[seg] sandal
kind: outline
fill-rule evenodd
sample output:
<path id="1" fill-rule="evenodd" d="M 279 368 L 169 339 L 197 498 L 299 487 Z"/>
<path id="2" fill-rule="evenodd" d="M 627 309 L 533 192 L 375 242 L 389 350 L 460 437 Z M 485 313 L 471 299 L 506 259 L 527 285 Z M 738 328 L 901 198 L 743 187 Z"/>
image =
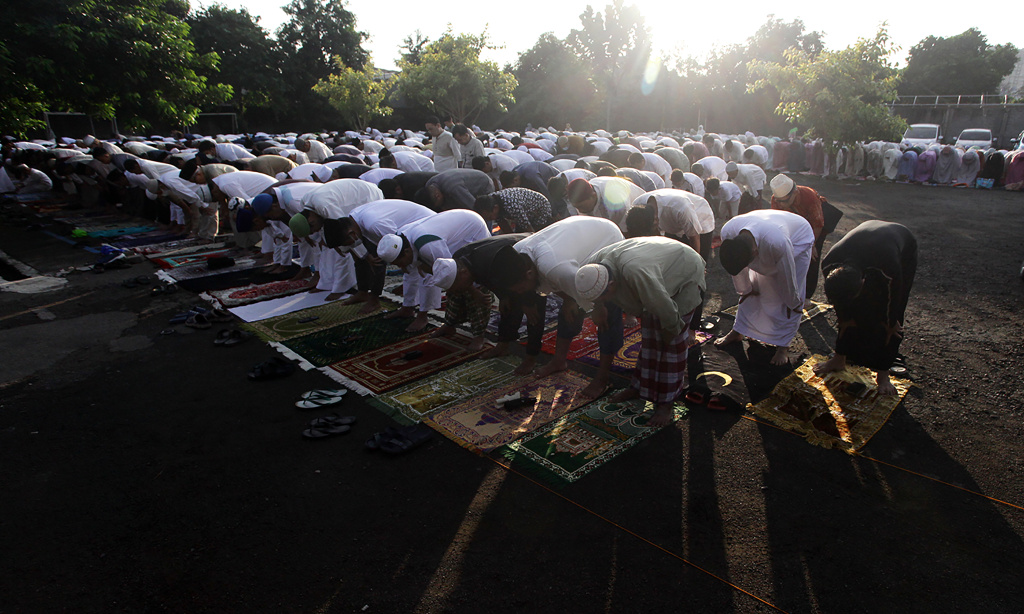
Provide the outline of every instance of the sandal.
<path id="1" fill-rule="evenodd" d="M 366 449 L 372 451 L 379 450 L 382 443 L 389 440 L 398 435 L 398 429 L 391 427 L 387 427 L 383 431 L 376 433 L 364 443 Z"/>
<path id="2" fill-rule="evenodd" d="M 309 439 L 320 439 L 328 437 L 347 433 L 351 430 L 351 426 L 339 424 L 326 424 L 321 426 L 313 427 L 307 429 L 302 432 L 302 436 Z"/>
<path id="3" fill-rule="evenodd" d="M 727 409 L 727 407 L 721 395 L 715 393 L 710 396 L 706 407 L 710 410 L 719 411 L 723 411 Z"/>
<path id="4" fill-rule="evenodd" d="M 313 396 L 321 395 L 332 396 L 343 396 L 348 393 L 347 389 L 343 388 L 341 389 L 322 389 L 314 390 L 303 393 L 300 397 L 302 399 L 307 399 Z"/>
<path id="5" fill-rule="evenodd" d="M 285 377 L 292 374 L 296 368 L 294 364 L 277 357 L 274 357 L 266 361 L 255 366 L 248 374 L 249 379 L 256 381 L 261 381 Z"/>
<path id="6" fill-rule="evenodd" d="M 357 418 L 353 416 L 342 416 L 336 413 L 324 417 L 316 418 L 309 422 L 309 426 L 315 428 L 319 428 L 327 426 L 345 425 L 350 426 L 357 422 Z"/>
<path id="7" fill-rule="evenodd" d="M 295 406 L 301 409 L 316 409 L 322 407 L 328 407 L 340 403 L 348 391 L 343 389 L 335 391 L 312 391 L 308 396 L 304 396 L 302 400 L 296 402 Z M 327 394 L 328 392 L 335 393 L 341 394 Z"/>
<path id="8" fill-rule="evenodd" d="M 699 330 L 710 333 L 716 329 L 721 319 L 717 316 L 708 316 L 701 321 L 699 325 Z"/>
<path id="9" fill-rule="evenodd" d="M 432 436 L 432 430 L 421 423 L 397 430 L 398 431 L 393 438 L 383 440 L 380 444 L 380 450 L 388 454 L 395 455 L 403 454 L 417 447 L 430 440 Z"/>
<path id="10" fill-rule="evenodd" d="M 226 329 L 221 329 L 217 334 L 213 342 L 216 345 L 221 345 L 225 343 L 230 337 L 233 331 Z"/>
<path id="11" fill-rule="evenodd" d="M 235 329 L 237 330 L 231 330 L 227 338 L 222 344 L 226 347 L 233 346 L 248 340 L 252 337 L 251 333 Z"/>
<path id="12" fill-rule="evenodd" d="M 194 313 L 189 316 L 185 322 L 185 325 L 192 328 L 201 329 L 209 329 L 212 325 L 208 318 L 204 315 L 200 313 Z"/>
<path id="13" fill-rule="evenodd" d="M 705 397 L 704 393 L 699 390 L 690 390 L 686 392 L 685 397 L 686 401 L 699 405 L 703 405 L 705 402 Z"/>
<path id="14" fill-rule="evenodd" d="M 222 309 L 214 308 L 205 316 L 212 322 L 222 323 L 227 322 L 231 322 L 233 318 L 232 314 Z"/>

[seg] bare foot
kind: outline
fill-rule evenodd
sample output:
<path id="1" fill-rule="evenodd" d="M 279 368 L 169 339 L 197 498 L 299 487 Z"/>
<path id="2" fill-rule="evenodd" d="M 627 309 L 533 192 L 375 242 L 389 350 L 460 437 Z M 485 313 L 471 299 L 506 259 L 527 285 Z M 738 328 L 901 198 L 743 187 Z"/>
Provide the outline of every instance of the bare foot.
<path id="1" fill-rule="evenodd" d="M 314 272 L 310 280 L 310 285 L 314 286 L 314 287 L 318 285 L 320 278 L 320 273 L 318 272 Z"/>
<path id="2" fill-rule="evenodd" d="M 652 415 L 645 425 L 646 427 L 659 428 L 670 423 L 673 416 L 673 403 L 657 403 Z"/>
<path id="3" fill-rule="evenodd" d="M 323 292 L 327 291 L 325 289 L 321 289 L 314 286 L 307 293 L 314 294 Z"/>
<path id="4" fill-rule="evenodd" d="M 890 380 L 888 372 L 883 371 L 876 374 L 876 385 L 878 394 L 882 396 L 891 396 L 897 393 L 896 389 Z"/>
<path id="5" fill-rule="evenodd" d="M 291 278 L 292 281 L 304 279 L 308 278 L 312 275 L 311 271 L 307 268 L 301 268 L 298 273 Z"/>
<path id="6" fill-rule="evenodd" d="M 330 293 L 325 297 L 325 301 L 333 301 L 339 299 L 342 295 L 343 297 L 343 293 Z"/>
<path id="7" fill-rule="evenodd" d="M 619 391 L 610 398 L 611 402 L 619 403 L 635 399 L 639 397 L 639 390 L 632 387 L 630 387 Z"/>
<path id="8" fill-rule="evenodd" d="M 513 371 L 514 375 L 521 376 L 528 375 L 533 371 L 536 364 L 536 356 L 526 356 L 521 364 Z"/>
<path id="9" fill-rule="evenodd" d="M 429 337 L 434 338 L 454 335 L 455 331 L 455 327 L 445 324 L 439 328 L 431 333 Z"/>
<path id="10" fill-rule="evenodd" d="M 725 336 L 715 340 L 714 344 L 719 347 L 734 343 L 743 339 L 743 335 L 733 330 Z"/>
<path id="11" fill-rule="evenodd" d="M 419 312 L 416 316 L 411 324 L 406 328 L 406 332 L 419 332 L 426 328 L 428 321 L 427 314 L 424 312 Z"/>
<path id="12" fill-rule="evenodd" d="M 813 367 L 813 370 L 816 375 L 821 375 L 845 369 L 846 365 L 846 359 L 844 355 L 834 355 L 826 361 L 818 364 Z"/>
<path id="13" fill-rule="evenodd" d="M 483 347 L 486 339 L 482 336 L 473 338 L 467 348 L 468 352 L 473 353 L 480 351 Z"/>
<path id="14" fill-rule="evenodd" d="M 366 302 L 371 296 L 369 292 L 363 291 L 358 291 L 357 293 L 346 299 L 341 303 L 345 305 L 349 305 Z"/>
<path id="15" fill-rule="evenodd" d="M 378 310 L 381 306 L 379 299 L 375 296 L 371 295 L 370 299 L 365 302 L 362 308 L 360 308 L 359 313 L 362 314 L 370 313 Z"/>
<path id="16" fill-rule="evenodd" d="M 563 371 L 567 369 L 567 362 L 565 358 L 561 358 L 555 357 L 537 371 L 536 375 L 537 379 L 545 377 L 554 373 Z"/>
<path id="17" fill-rule="evenodd" d="M 404 306 L 396 311 L 389 313 L 383 317 L 384 319 L 403 318 L 410 318 L 416 316 L 416 311 L 412 306 L 408 307 Z"/>
<path id="18" fill-rule="evenodd" d="M 773 365 L 782 365 L 791 364 L 795 357 L 789 352 L 788 347 L 778 347 L 770 362 Z"/>
<path id="19" fill-rule="evenodd" d="M 508 352 L 508 342 L 498 342 L 497 344 L 481 354 L 480 358 L 485 359 L 494 358 L 506 355 Z"/>
<path id="20" fill-rule="evenodd" d="M 581 391 L 583 395 L 590 398 L 596 398 L 603 394 L 607 390 L 609 383 L 609 379 L 605 377 L 606 378 L 596 378 Z"/>

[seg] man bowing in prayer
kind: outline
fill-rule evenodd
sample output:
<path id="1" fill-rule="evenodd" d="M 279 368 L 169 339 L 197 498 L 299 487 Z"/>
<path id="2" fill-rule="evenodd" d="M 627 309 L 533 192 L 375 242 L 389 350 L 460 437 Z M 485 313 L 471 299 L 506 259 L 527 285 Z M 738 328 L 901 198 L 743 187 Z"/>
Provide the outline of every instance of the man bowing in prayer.
<path id="1" fill-rule="evenodd" d="M 614 303 L 628 313 L 640 317 L 642 328 L 641 352 L 633 373 L 631 386 L 612 397 L 614 401 L 620 402 L 639 397 L 656 405 L 647 426 L 658 427 L 670 423 L 674 403 L 687 389 L 687 355 L 692 336 L 690 322 L 706 288 L 704 260 L 688 245 L 663 237 L 639 237 L 622 241 L 597 251 L 577 273 L 575 280 L 577 292 L 587 300 L 595 303 L 594 320 L 600 326 L 605 316 L 601 307 L 607 302 Z"/>
<path id="2" fill-rule="evenodd" d="M 821 266 L 825 274 L 824 290 L 837 313 L 839 332 L 833 357 L 813 368 L 818 375 L 844 369 L 848 360 L 876 371 L 876 384 L 879 395 L 893 395 L 896 391 L 889 378 L 889 371 L 897 357 L 903 334 L 906 308 L 916 269 L 917 259 L 917 241 L 906 227 L 898 224 L 879 221 L 868 221 L 853 229 L 832 247 Z"/>
<path id="3" fill-rule="evenodd" d="M 779 365 L 792 361 L 788 348 L 800 325 L 805 294 L 806 277 L 815 237 L 809 223 L 798 215 L 784 211 L 760 210 L 735 217 L 722 228 L 722 242 L 719 254 L 723 267 L 733 277 L 734 289 L 741 296 L 733 330 L 715 342 L 719 346 L 739 341 L 745 336 L 778 348 L 770 363 Z"/>

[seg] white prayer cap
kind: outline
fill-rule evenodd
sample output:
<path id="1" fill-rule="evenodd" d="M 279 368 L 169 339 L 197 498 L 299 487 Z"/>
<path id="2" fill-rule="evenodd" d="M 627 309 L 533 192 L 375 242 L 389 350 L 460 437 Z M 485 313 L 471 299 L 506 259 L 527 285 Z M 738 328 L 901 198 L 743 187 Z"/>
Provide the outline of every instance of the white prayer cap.
<path id="1" fill-rule="evenodd" d="M 732 161 L 731 161 L 726 164 L 726 171 L 729 172 L 734 172 L 738 171 L 738 166 L 736 162 Z"/>
<path id="2" fill-rule="evenodd" d="M 433 263 L 431 280 L 432 284 L 445 290 L 449 290 L 454 283 L 457 275 L 458 269 L 457 264 L 454 259 L 444 258 L 439 258 Z"/>
<path id="3" fill-rule="evenodd" d="M 403 243 L 402 238 L 394 234 L 389 234 L 382 237 L 377 247 L 377 254 L 381 259 L 390 264 L 396 260 L 401 252 Z"/>
<path id="4" fill-rule="evenodd" d="M 94 144 L 96 141 L 95 137 L 91 135 L 86 135 L 88 136 L 84 137 L 83 142 L 86 146 L 90 146 Z"/>
<path id="5" fill-rule="evenodd" d="M 609 284 L 610 278 L 610 273 L 606 266 L 599 264 L 589 264 L 580 268 L 577 272 L 575 278 L 575 283 L 576 289 L 580 296 L 588 301 L 593 301 L 603 294 Z"/>
<path id="6" fill-rule="evenodd" d="M 325 166 L 321 166 L 314 169 L 312 173 L 321 183 L 325 183 L 329 181 L 333 173 L 333 169 Z"/>
<path id="7" fill-rule="evenodd" d="M 774 197 L 779 198 L 785 198 L 792 192 L 795 187 L 794 181 L 786 175 L 780 173 L 771 180 L 770 185 Z"/>
<path id="8" fill-rule="evenodd" d="M 282 172 L 275 174 L 275 178 L 279 181 L 284 181 L 288 179 L 289 178 L 287 174 L 287 173 Z"/>

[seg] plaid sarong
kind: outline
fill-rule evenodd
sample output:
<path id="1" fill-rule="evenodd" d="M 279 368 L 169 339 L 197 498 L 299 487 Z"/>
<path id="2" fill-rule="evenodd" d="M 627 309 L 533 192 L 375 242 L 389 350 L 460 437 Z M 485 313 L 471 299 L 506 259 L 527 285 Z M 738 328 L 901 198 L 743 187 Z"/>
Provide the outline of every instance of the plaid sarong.
<path id="1" fill-rule="evenodd" d="M 472 292 L 467 292 L 448 293 L 447 297 L 445 317 L 445 323 L 454 327 L 468 321 L 470 331 L 472 335 L 478 337 L 483 335 L 490 319 L 493 296 L 488 290 L 481 289 L 487 300 L 484 306 L 473 298 Z"/>
<path id="2" fill-rule="evenodd" d="M 662 334 L 659 318 L 645 312 L 641 317 L 642 337 L 640 352 L 632 378 L 632 386 L 638 390 L 640 398 L 655 403 L 667 403 L 672 402 L 682 395 L 688 386 L 687 372 L 688 340 L 689 323 L 693 315 L 693 311 L 681 317 L 682 331 L 672 339 L 667 350 L 662 349 Z"/>

